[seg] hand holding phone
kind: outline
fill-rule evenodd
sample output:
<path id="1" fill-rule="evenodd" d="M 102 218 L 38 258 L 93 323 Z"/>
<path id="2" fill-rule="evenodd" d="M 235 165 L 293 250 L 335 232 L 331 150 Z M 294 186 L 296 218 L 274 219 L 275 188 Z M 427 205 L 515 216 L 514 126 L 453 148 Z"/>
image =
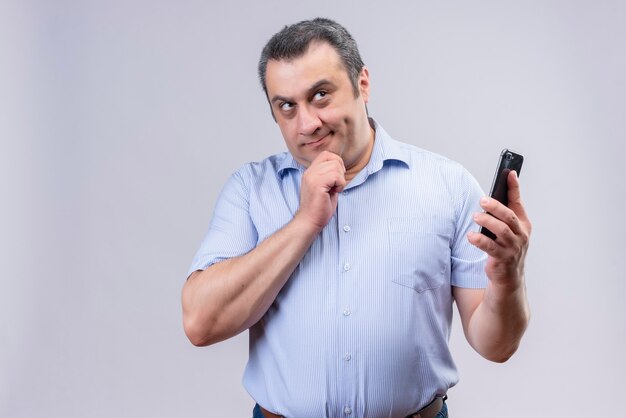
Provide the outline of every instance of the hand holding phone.
<path id="1" fill-rule="evenodd" d="M 490 194 L 491 197 L 508 206 L 508 176 L 511 170 L 516 171 L 519 178 L 524 158 L 521 154 L 516 153 L 505 148 L 501 153 L 495 175 L 492 184 Z M 484 227 L 481 227 L 481 233 L 492 239 L 497 239 L 496 235 Z"/>

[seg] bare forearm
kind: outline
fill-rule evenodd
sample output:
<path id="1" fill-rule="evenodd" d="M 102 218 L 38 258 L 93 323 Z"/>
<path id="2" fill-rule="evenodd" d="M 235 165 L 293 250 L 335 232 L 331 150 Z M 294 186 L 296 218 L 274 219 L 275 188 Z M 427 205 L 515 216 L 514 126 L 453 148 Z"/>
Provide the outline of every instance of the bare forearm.
<path id="1" fill-rule="evenodd" d="M 467 339 L 476 351 L 488 359 L 499 362 L 506 361 L 517 349 L 528 324 L 530 315 L 525 286 L 524 265 L 532 227 L 521 199 L 519 180 L 515 171 L 511 171 L 507 176 L 508 194 L 508 207 L 492 198 L 485 197 L 481 199 L 480 204 L 484 212 L 474 213 L 474 221 L 479 225 L 495 232 L 496 238 L 492 239 L 478 232 L 469 232 L 467 237 L 470 243 L 487 253 L 488 257 L 484 272 L 489 280 L 487 287 L 482 294 L 457 289 L 455 296 L 461 315 Z"/>
<path id="2" fill-rule="evenodd" d="M 283 228 L 265 240 L 254 249 L 245 255 L 218 263 L 203 271 L 195 272 L 188 280 L 183 289 L 182 301 L 185 332 L 194 345 L 208 345 L 231 337 L 247 329 L 259 320 L 270 306 L 312 243 L 319 231 L 296 217 Z"/>
<path id="3" fill-rule="evenodd" d="M 506 288 L 498 288 L 490 282 L 485 290 L 482 301 L 474 311 L 468 324 L 466 332 L 468 340 L 474 349 L 484 357 L 495 362 L 503 362 L 509 359 L 515 352 L 528 325 L 530 314 L 525 287 L 522 283 L 514 289 Z"/>

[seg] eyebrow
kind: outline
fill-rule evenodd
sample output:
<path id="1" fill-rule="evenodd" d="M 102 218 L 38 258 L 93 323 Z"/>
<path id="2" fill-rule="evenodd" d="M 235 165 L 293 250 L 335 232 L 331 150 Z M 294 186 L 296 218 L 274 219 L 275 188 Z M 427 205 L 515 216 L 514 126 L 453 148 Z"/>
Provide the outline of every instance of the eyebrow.
<path id="1" fill-rule="evenodd" d="M 332 86 L 334 85 L 331 81 L 326 79 L 322 79 L 313 84 L 312 86 L 307 89 L 307 95 L 309 95 L 323 86 L 328 85 Z M 276 95 L 272 97 L 271 102 L 274 103 L 278 101 L 289 102 L 293 102 L 293 98 L 286 97 L 284 96 Z"/>

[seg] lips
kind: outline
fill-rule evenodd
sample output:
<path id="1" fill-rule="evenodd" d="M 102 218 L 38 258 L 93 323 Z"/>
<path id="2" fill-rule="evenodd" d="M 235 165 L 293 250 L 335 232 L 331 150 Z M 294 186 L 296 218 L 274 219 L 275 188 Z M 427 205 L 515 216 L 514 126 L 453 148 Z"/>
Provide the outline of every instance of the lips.
<path id="1" fill-rule="evenodd" d="M 328 137 L 330 137 L 333 133 L 332 131 L 328 133 L 320 138 L 316 140 L 311 141 L 304 144 L 305 146 L 316 147 L 322 145 Z"/>

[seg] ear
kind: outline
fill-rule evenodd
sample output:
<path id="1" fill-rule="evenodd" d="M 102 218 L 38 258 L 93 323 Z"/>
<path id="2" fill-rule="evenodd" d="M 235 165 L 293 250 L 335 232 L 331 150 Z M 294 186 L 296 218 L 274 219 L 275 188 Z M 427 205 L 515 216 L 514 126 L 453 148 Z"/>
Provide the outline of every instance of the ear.
<path id="1" fill-rule="evenodd" d="M 370 88 L 369 73 L 368 69 L 364 66 L 359 76 L 358 82 L 358 86 L 361 97 L 362 96 L 365 103 L 368 103 L 369 99 Z"/>

